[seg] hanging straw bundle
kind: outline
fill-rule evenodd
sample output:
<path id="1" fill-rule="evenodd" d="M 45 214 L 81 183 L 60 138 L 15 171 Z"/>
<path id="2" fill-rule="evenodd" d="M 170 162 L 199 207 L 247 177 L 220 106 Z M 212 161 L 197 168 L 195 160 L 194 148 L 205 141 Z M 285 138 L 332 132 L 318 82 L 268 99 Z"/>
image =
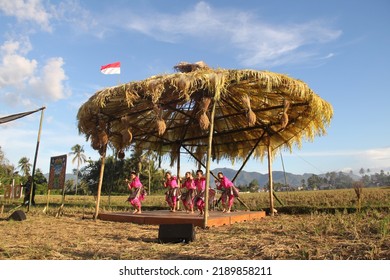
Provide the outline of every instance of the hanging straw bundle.
<path id="1" fill-rule="evenodd" d="M 248 125 L 250 126 L 254 126 L 256 123 L 256 114 L 252 111 L 250 102 L 250 98 L 246 93 L 244 96 L 243 94 L 242 100 L 244 104 L 246 107 L 247 111 L 246 115 L 248 120 Z"/>
<path id="2" fill-rule="evenodd" d="M 210 122 L 210 121 L 206 113 L 208 109 L 211 102 L 211 98 L 209 97 L 202 97 L 200 101 L 199 102 L 199 113 L 200 111 L 199 122 L 200 127 L 202 130 L 206 130 L 209 128 Z"/>
<path id="3" fill-rule="evenodd" d="M 154 107 L 154 111 L 157 117 L 156 126 L 158 133 L 159 136 L 163 135 L 165 132 L 166 128 L 166 124 L 162 116 L 163 112 L 162 108 L 160 106 L 156 105 Z"/>
<path id="4" fill-rule="evenodd" d="M 191 86 L 191 80 L 184 74 L 180 74 L 175 80 L 175 85 L 180 92 L 181 92 L 181 95 L 184 95 L 186 100 L 190 100 L 190 96 L 189 93 Z"/>
<path id="5" fill-rule="evenodd" d="M 94 150 L 98 150 L 100 147 L 100 142 L 98 137 L 97 134 L 92 134 L 91 137 L 91 145 Z"/>
<path id="6" fill-rule="evenodd" d="M 158 133 L 160 136 L 164 134 L 166 129 L 166 124 L 164 120 L 162 119 L 158 119 L 156 124 L 158 132 Z"/>
<path id="7" fill-rule="evenodd" d="M 122 131 L 121 129 L 122 141 L 122 148 L 128 146 L 131 142 L 133 137 L 131 132 L 130 129 L 123 129 Z"/>
<path id="8" fill-rule="evenodd" d="M 281 118 L 281 125 L 283 129 L 286 128 L 287 124 L 288 124 L 289 118 L 287 112 L 289 108 L 290 104 L 290 101 L 289 101 L 285 99 L 283 105 L 283 110 Z"/>
<path id="9" fill-rule="evenodd" d="M 106 132 L 101 130 L 99 130 L 98 133 L 98 139 L 100 146 L 102 146 L 107 145 L 108 141 L 108 136 Z"/>

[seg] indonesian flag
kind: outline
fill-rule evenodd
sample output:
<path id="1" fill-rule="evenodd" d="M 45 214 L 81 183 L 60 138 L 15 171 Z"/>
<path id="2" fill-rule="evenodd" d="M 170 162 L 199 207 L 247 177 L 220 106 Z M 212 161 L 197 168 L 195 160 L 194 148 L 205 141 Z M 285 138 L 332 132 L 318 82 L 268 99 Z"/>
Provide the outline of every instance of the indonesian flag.
<path id="1" fill-rule="evenodd" d="M 109 64 L 102 66 L 101 67 L 101 73 L 106 74 L 120 74 L 120 62 L 117 62 Z"/>

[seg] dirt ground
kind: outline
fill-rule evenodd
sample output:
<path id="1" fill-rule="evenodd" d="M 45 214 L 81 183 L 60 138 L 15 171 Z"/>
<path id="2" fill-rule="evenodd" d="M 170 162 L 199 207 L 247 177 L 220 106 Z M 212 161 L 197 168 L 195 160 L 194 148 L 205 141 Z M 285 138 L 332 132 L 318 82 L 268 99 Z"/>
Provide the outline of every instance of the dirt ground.
<path id="1" fill-rule="evenodd" d="M 162 259 L 169 260 L 188 259 L 238 260 L 265 259 L 269 260 L 280 259 L 294 260 L 299 259 L 354 259 L 377 260 L 390 259 L 390 214 L 378 212 L 354 214 L 339 213 L 333 214 L 290 215 L 268 216 L 262 220 L 235 224 L 231 226 L 215 227 L 206 229 L 196 228 L 196 240 L 190 243 L 162 244 L 158 243 L 158 225 L 142 225 L 94 220 L 90 216 L 83 219 L 83 215 L 79 213 L 67 213 L 57 218 L 50 214 L 46 215 L 39 211 L 30 211 L 24 221 L 6 221 L 6 214 L 0 215 L 0 259 L 5 260 L 108 260 L 141 260 Z"/>

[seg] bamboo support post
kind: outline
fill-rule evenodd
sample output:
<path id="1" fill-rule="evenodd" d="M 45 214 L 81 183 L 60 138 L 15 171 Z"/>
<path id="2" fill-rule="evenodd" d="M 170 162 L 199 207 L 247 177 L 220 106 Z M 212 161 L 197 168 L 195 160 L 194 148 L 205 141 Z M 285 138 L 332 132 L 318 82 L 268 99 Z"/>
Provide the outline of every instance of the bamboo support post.
<path id="1" fill-rule="evenodd" d="M 270 143 L 267 147 L 268 149 L 268 164 L 269 182 L 269 190 L 270 208 L 270 215 L 273 216 L 274 214 L 274 209 L 273 190 L 273 185 L 272 166 L 272 158 L 271 154 L 272 152 Z"/>
<path id="2" fill-rule="evenodd" d="M 212 144 L 214 128 L 214 121 L 216 105 L 217 100 L 214 100 L 211 112 L 210 123 L 209 131 L 208 146 L 206 164 L 206 177 L 205 198 L 204 220 L 203 228 L 206 228 L 208 223 L 209 207 L 208 203 L 209 197 L 210 177 L 210 167 L 212 148 Z"/>
<path id="3" fill-rule="evenodd" d="M 181 183 L 180 174 L 180 145 L 178 149 L 177 167 L 177 178 L 178 190 L 180 190 Z M 180 199 L 177 199 L 176 206 L 176 210 L 179 210 L 180 206 Z"/>
<path id="4" fill-rule="evenodd" d="M 96 204 L 94 218 L 95 221 L 98 218 L 99 210 L 100 203 L 101 191 L 103 180 L 104 171 L 105 165 L 105 159 L 106 149 L 101 157 L 101 164 L 99 181 L 98 186 Z"/>

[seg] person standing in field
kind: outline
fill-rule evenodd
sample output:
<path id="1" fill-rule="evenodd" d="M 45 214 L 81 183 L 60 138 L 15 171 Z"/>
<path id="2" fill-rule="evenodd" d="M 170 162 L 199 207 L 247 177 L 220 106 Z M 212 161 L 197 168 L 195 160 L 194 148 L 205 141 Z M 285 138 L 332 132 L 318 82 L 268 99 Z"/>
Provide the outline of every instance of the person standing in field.
<path id="1" fill-rule="evenodd" d="M 206 180 L 203 175 L 203 171 L 201 170 L 197 170 L 196 173 L 197 178 L 195 179 L 195 183 L 197 194 L 194 199 L 194 203 L 199 211 L 200 211 L 200 214 L 198 215 L 202 216 L 204 214 L 205 200 L 205 196 Z"/>
<path id="2" fill-rule="evenodd" d="M 238 192 L 237 188 L 235 188 L 234 184 L 225 176 L 224 176 L 222 172 L 218 172 L 218 180 L 215 181 L 216 185 L 217 185 L 217 189 L 222 191 L 221 197 L 223 209 L 223 212 L 230 213 L 232 205 L 233 205 L 235 196 L 238 196 Z"/>
<path id="3" fill-rule="evenodd" d="M 171 213 L 172 212 L 176 212 L 176 208 L 178 196 L 178 187 L 177 180 L 176 176 L 172 176 L 171 172 L 167 171 L 169 172 L 166 172 L 165 177 L 164 187 L 169 189 L 168 190 L 166 193 L 166 200 L 170 208 Z"/>
<path id="4" fill-rule="evenodd" d="M 131 202 L 130 203 L 134 208 L 133 214 L 138 214 L 142 213 L 141 208 L 141 203 L 144 199 L 146 194 L 143 186 L 140 180 L 135 171 L 132 171 L 130 176 L 130 180 L 127 179 L 125 180 L 128 184 L 128 189 L 129 189 L 131 193 L 127 201 Z"/>
<path id="5" fill-rule="evenodd" d="M 191 172 L 186 172 L 185 175 L 185 179 L 181 187 L 187 189 L 187 192 L 182 194 L 181 197 L 185 210 L 186 208 L 186 213 L 190 213 L 193 214 L 194 212 L 194 202 L 193 200 L 195 196 L 196 187 Z"/>

